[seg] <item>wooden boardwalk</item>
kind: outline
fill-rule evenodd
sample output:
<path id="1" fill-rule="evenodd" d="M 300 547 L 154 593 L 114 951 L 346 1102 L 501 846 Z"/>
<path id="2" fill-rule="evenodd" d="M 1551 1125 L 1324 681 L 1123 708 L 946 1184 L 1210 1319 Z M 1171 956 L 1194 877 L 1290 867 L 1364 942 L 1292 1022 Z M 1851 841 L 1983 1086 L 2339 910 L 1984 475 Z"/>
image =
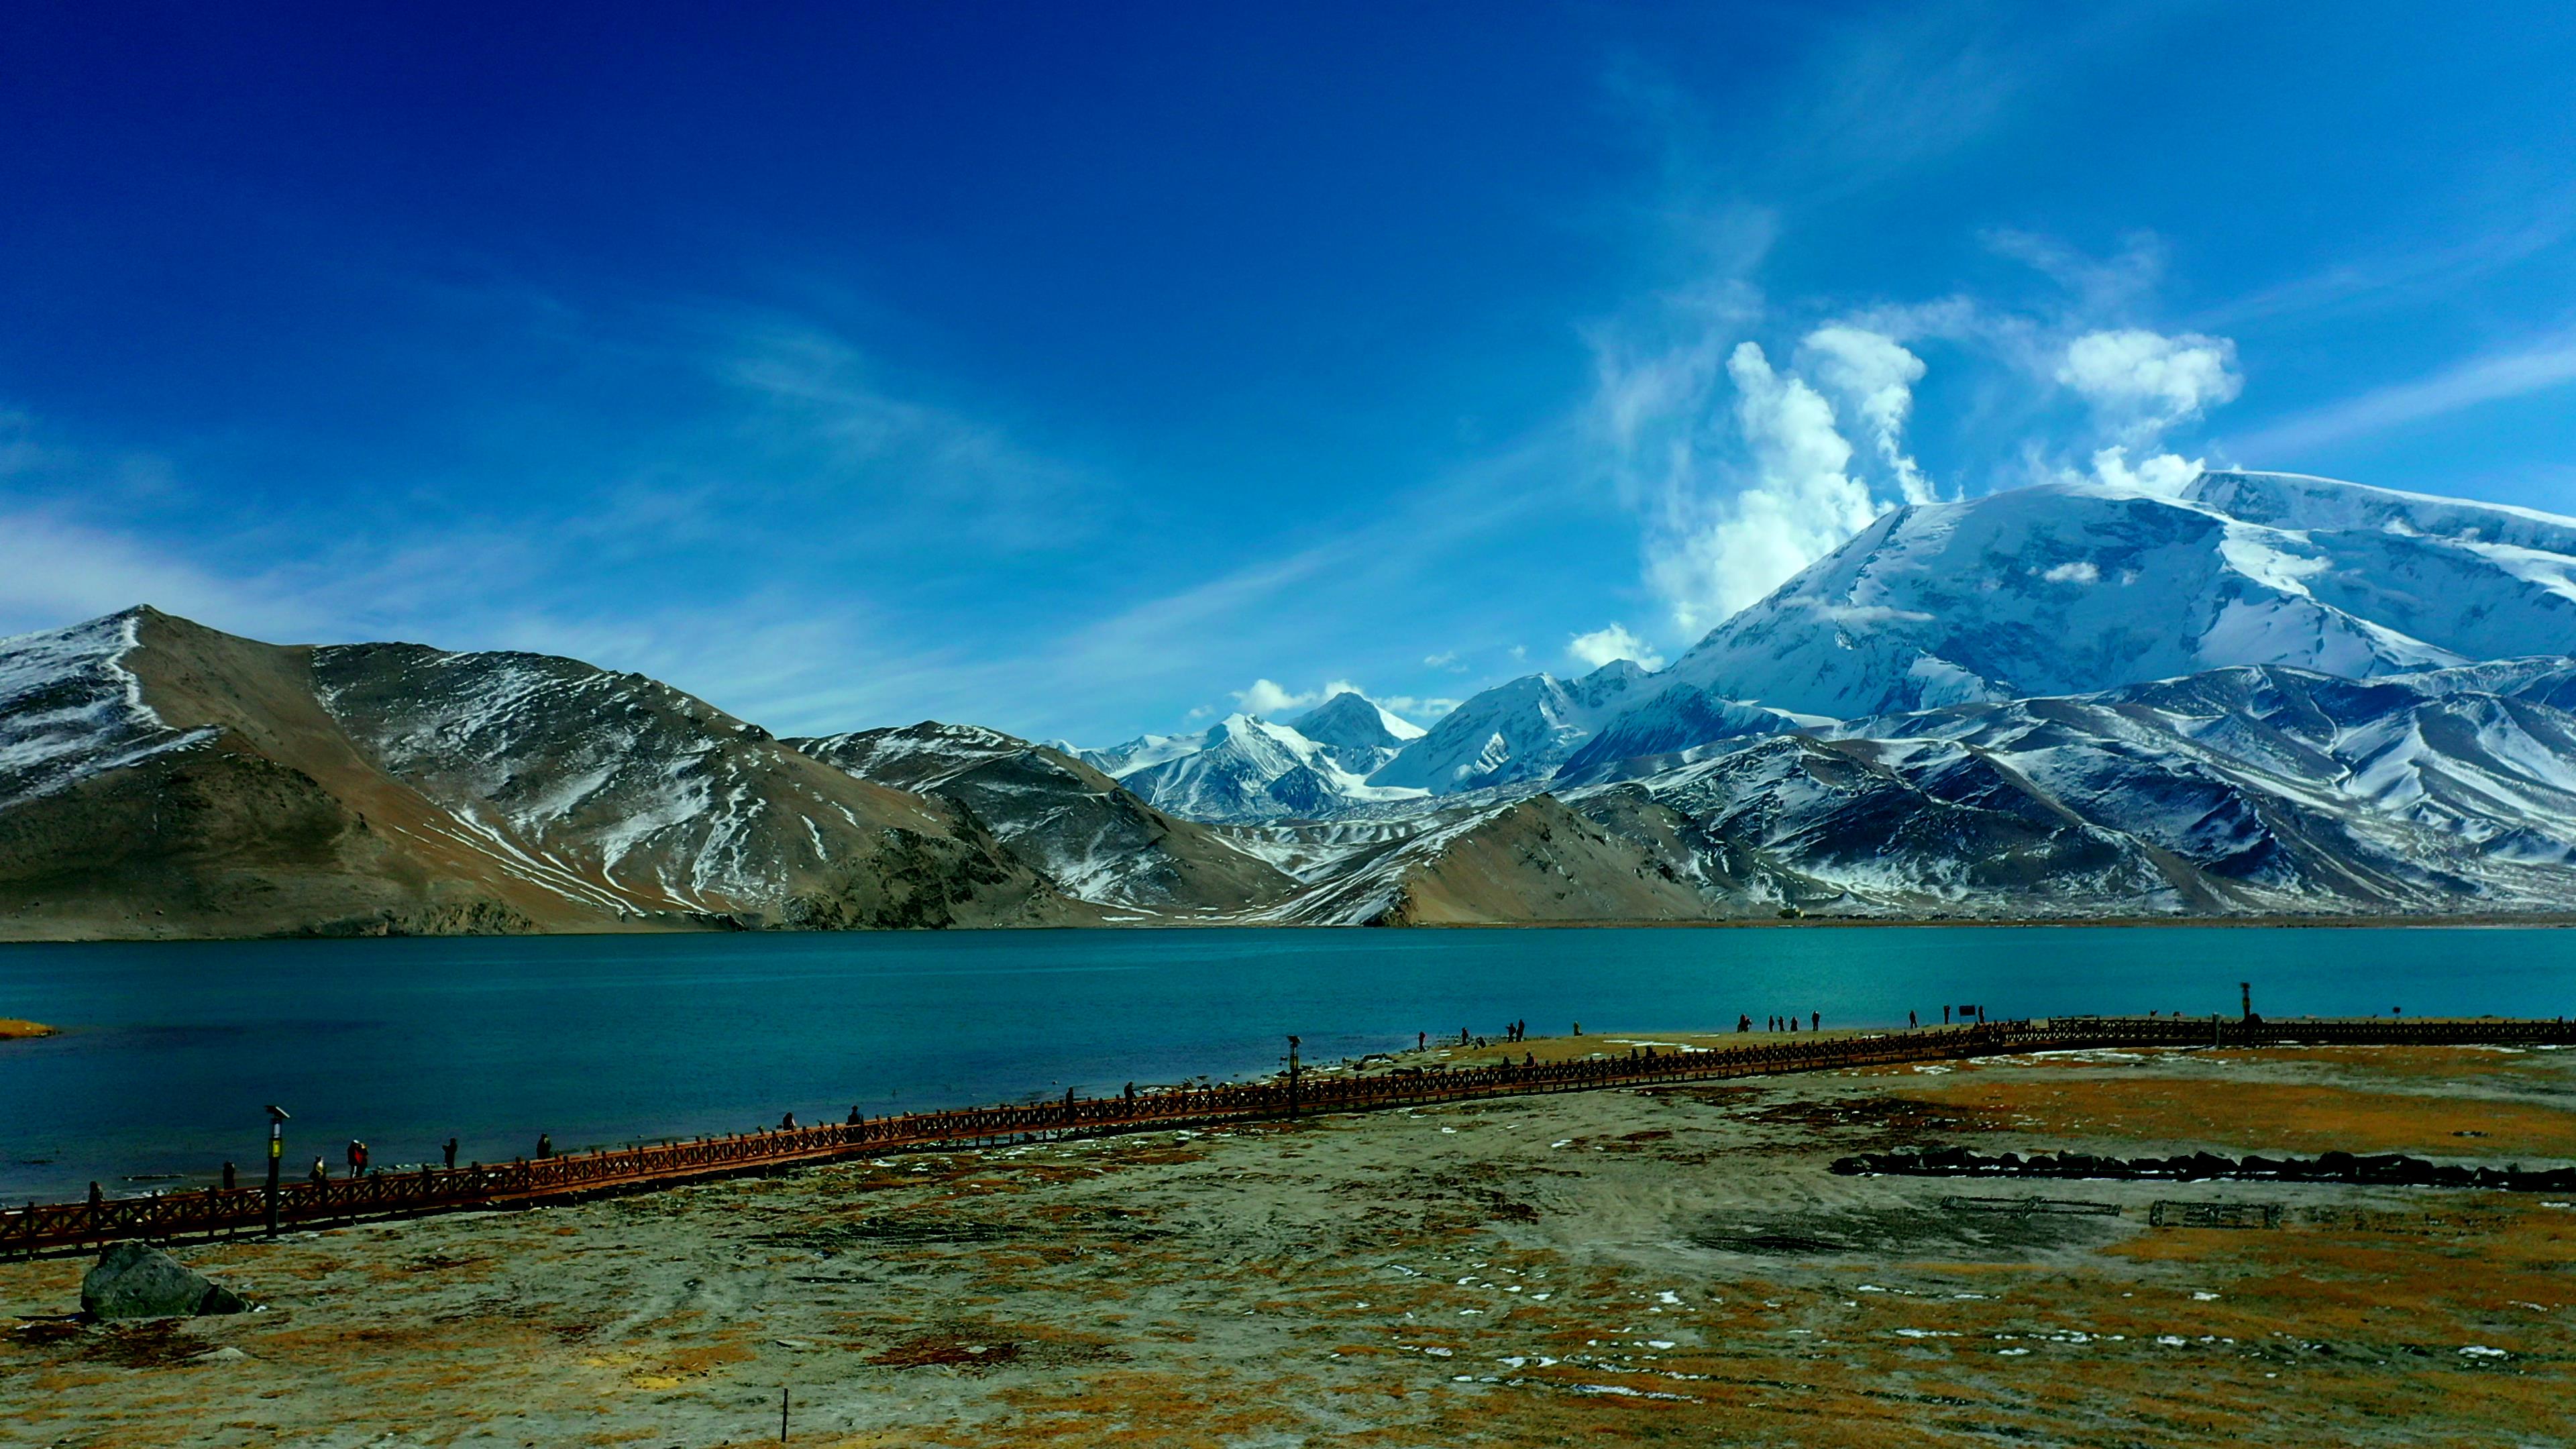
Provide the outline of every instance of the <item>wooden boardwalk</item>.
<path id="1" fill-rule="evenodd" d="M 2526 1019 L 2244 1021 L 2061 1017 L 2049 1020 L 1919 1029 L 1717 1049 L 1601 1057 L 1538 1064 L 1401 1070 L 1369 1076 L 1326 1076 L 1026 1105 L 988 1106 L 466 1167 L 283 1184 L 277 1216 L 282 1228 L 510 1206 L 903 1151 L 954 1149 L 1037 1139 L 1230 1124 L 1483 1098 L 2107 1047 L 2190 1047 L 2307 1044 L 2392 1045 L 2576 1044 L 2576 1021 Z M 0 1210 L 0 1253 L 61 1252 L 117 1240 L 253 1233 L 266 1222 L 266 1189 L 247 1186 Z"/>

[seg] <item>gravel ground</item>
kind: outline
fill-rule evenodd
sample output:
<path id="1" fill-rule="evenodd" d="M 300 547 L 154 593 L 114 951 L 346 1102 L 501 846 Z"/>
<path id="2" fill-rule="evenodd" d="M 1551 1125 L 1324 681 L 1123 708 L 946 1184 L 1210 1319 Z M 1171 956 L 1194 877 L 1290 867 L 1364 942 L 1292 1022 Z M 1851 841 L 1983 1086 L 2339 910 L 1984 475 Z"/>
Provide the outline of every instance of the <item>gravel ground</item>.
<path id="1" fill-rule="evenodd" d="M 264 1305 L 242 1317 L 93 1326 L 71 1319 L 83 1260 L 0 1264 L 0 1443 L 93 1445 L 703 1445 L 775 1442 L 784 1386 L 793 1443 L 814 1445 L 1797 1444 L 2564 1443 L 2576 1340 L 2576 1206 L 2529 1196 L 2313 1185 L 1954 1181 L 1834 1176 L 1829 1160 L 1854 1150 L 1955 1143 L 1983 1151 L 2404 1150 L 2451 1160 L 2537 1164 L 2576 1160 L 2576 1052 L 2388 1048 L 2068 1054 L 1665 1089 L 1600 1091 L 1205 1133 L 1182 1132 L 849 1164 L 519 1213 L 463 1215 L 180 1249 L 180 1256 Z M 2154 1227 L 2156 1202 L 2279 1205 L 2278 1228 Z"/>

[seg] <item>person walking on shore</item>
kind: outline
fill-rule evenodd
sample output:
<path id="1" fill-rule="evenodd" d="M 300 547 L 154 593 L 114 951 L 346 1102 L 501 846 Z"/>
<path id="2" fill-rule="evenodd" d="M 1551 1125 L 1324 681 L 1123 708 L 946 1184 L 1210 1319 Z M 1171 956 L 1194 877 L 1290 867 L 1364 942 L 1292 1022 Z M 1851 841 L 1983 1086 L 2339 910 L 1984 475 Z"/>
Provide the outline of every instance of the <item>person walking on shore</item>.
<path id="1" fill-rule="evenodd" d="M 456 1137 L 452 1136 L 443 1144 L 443 1164 L 446 1169 L 453 1170 L 456 1164 L 459 1143 Z"/>

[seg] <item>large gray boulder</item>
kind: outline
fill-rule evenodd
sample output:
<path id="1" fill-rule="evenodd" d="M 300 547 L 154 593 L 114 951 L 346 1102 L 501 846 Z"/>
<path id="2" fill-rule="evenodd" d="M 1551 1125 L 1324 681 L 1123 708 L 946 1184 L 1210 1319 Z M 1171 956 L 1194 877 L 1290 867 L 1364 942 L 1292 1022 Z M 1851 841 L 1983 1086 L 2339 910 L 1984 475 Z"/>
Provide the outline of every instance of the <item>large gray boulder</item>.
<path id="1" fill-rule="evenodd" d="M 108 1247 L 82 1281 L 82 1309 L 97 1320 L 168 1316 L 192 1316 L 243 1312 L 245 1303 L 238 1295 L 184 1266 L 158 1248 L 145 1243 L 123 1242 Z"/>

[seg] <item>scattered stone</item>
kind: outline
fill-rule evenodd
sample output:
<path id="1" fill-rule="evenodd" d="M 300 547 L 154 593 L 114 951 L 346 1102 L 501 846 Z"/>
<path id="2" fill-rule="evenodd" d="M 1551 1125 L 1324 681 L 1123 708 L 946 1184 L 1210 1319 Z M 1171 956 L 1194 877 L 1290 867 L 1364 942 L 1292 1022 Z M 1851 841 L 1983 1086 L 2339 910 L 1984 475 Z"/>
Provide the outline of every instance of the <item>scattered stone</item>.
<path id="1" fill-rule="evenodd" d="M 2111 1157 L 2076 1152 L 1982 1155 L 1956 1146 L 1853 1155 L 1834 1160 L 1830 1170 L 1841 1175 L 1982 1176 L 2073 1179 L 2224 1180 L 2347 1183 L 2376 1186 L 2423 1186 L 2528 1192 L 2576 1189 L 2576 1166 L 2526 1171 L 2517 1163 L 2505 1167 L 2444 1164 L 2402 1154 L 2359 1155 L 2333 1150 L 2312 1158 L 2252 1155 L 2236 1158 L 2205 1152 L 2165 1157 Z"/>
<path id="2" fill-rule="evenodd" d="M 109 1246 L 82 1280 L 82 1308 L 96 1320 L 240 1313 L 247 1306 L 238 1295 L 189 1269 L 158 1248 L 145 1243 L 127 1242 Z"/>

